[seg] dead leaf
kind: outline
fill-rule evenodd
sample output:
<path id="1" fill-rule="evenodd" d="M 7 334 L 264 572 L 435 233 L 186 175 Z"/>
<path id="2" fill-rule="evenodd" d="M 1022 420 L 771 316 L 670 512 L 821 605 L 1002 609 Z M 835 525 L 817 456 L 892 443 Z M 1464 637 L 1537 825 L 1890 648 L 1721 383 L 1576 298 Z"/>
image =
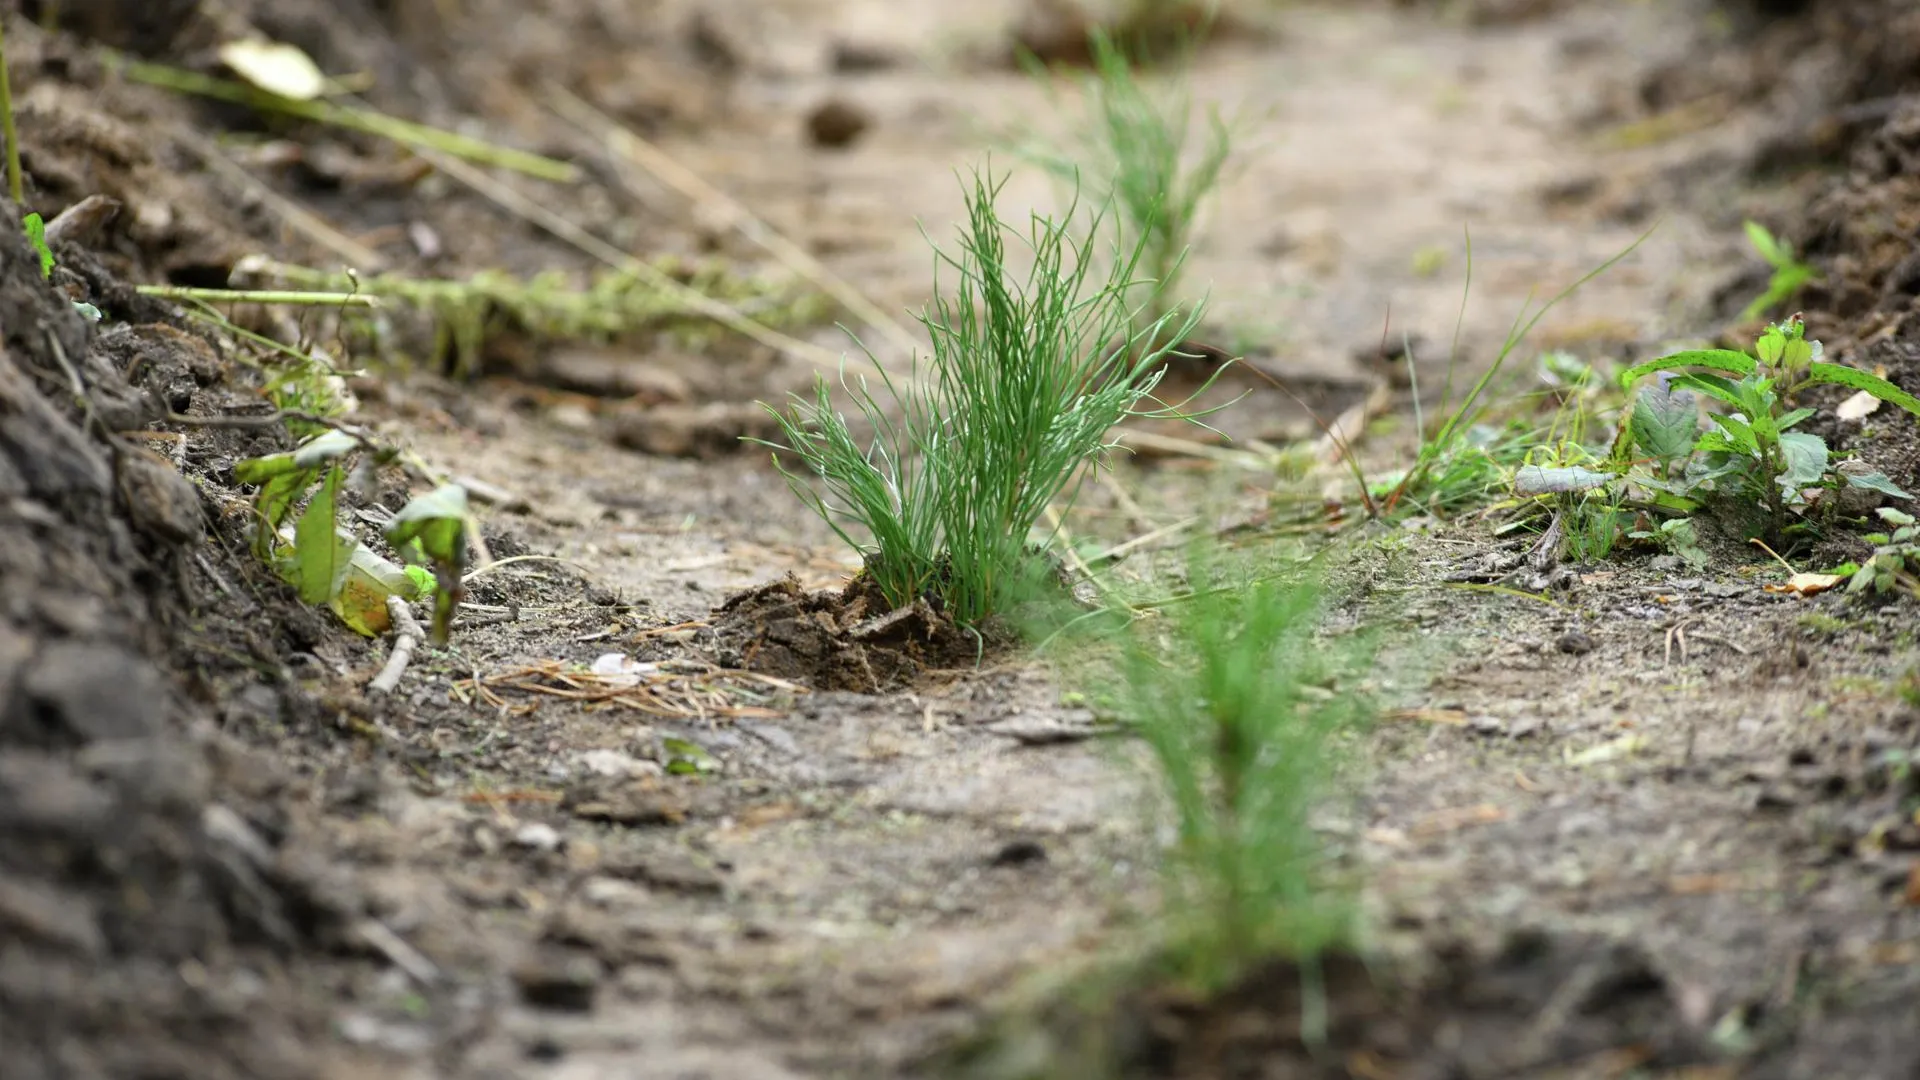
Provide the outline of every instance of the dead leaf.
<path id="1" fill-rule="evenodd" d="M 1568 751 L 1565 756 L 1566 764 L 1576 767 L 1582 767 L 1610 762 L 1634 755 L 1644 749 L 1647 740 L 1636 734 L 1625 736 L 1592 746 L 1578 752 Z"/>
<path id="2" fill-rule="evenodd" d="M 1844 575 L 1796 572 L 1783 584 L 1771 584 L 1764 586 L 1764 591 L 1776 593 L 1790 593 L 1798 595 L 1810 595 L 1831 589 L 1848 579 Z"/>
<path id="3" fill-rule="evenodd" d="M 1425 815 L 1413 825 L 1413 835 L 1425 837 L 1455 831 L 1469 826 L 1499 822 L 1506 818 L 1505 810 L 1489 802 L 1472 806 L 1439 810 Z"/>
<path id="4" fill-rule="evenodd" d="M 1384 719 L 1395 721 L 1407 721 L 1420 722 L 1450 726 L 1463 726 L 1469 721 L 1465 710 L 1445 708 L 1411 708 L 1390 711 L 1384 715 Z"/>
<path id="5" fill-rule="evenodd" d="M 1909 876 L 1904 895 L 1905 902 L 1911 906 L 1920 907 L 1920 863 L 1916 863 L 1910 870 Z"/>
<path id="6" fill-rule="evenodd" d="M 309 101 L 320 97 L 326 90 L 327 80 L 315 62 L 297 47 L 261 38 L 251 38 L 227 42 L 218 49 L 219 59 L 238 76 L 259 89 L 293 100 Z"/>
<path id="7" fill-rule="evenodd" d="M 1871 393 L 1863 390 L 1849 397 L 1838 406 L 1835 411 L 1838 418 L 1847 421 L 1862 421 L 1880 407 L 1880 399 Z"/>

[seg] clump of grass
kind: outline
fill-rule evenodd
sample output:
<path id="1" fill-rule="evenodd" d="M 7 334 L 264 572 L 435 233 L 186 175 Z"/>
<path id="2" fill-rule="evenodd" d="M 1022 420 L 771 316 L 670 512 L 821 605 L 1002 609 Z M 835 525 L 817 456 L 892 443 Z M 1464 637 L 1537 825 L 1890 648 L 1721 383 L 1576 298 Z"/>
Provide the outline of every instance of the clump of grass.
<path id="1" fill-rule="evenodd" d="M 1209 108 L 1196 150 L 1193 105 L 1177 74 L 1173 90 L 1156 95 L 1140 80 L 1126 51 L 1108 33 L 1095 29 L 1090 38 L 1092 72 L 1083 82 L 1088 116 L 1061 150 L 1032 139 L 1022 154 L 1059 179 L 1077 184 L 1084 180 L 1109 193 L 1128 236 L 1138 238 L 1143 248 L 1143 279 L 1151 284 L 1152 299 L 1146 307 L 1149 320 L 1165 314 L 1176 303 L 1178 281 L 1203 201 L 1215 190 L 1232 151 L 1232 131 L 1217 109 Z"/>
<path id="2" fill-rule="evenodd" d="M 1315 639 L 1321 595 L 1313 579 L 1246 581 L 1225 570 L 1218 557 L 1198 552 L 1190 558 L 1191 596 L 1169 609 L 1171 618 L 1162 633 L 1137 636 L 1127 647 L 1124 667 L 1132 717 L 1170 794 L 1179 832 L 1169 865 L 1167 910 L 1176 914 L 1173 954 L 1186 975 L 1206 985 L 1220 986 L 1263 958 L 1286 955 L 1310 971 L 1313 958 L 1353 940 L 1356 912 L 1350 896 L 1331 882 L 1322 846 L 1308 821 L 1334 768 L 1338 738 L 1366 717 L 1365 699 L 1337 688 L 1340 676 L 1359 667 L 1358 644 L 1343 649 Z"/>
<path id="3" fill-rule="evenodd" d="M 865 572 L 896 608 L 927 597 L 965 626 L 1035 597 L 1047 569 L 1032 540 L 1035 525 L 1080 469 L 1108 449 L 1108 431 L 1127 417 L 1183 415 L 1152 398 L 1168 350 L 1189 332 L 1197 316 L 1165 312 L 1139 323 L 1128 296 L 1144 270 L 1145 239 L 1120 244 L 1103 278 L 1094 271 L 1105 214 L 1096 214 L 1084 233 L 1072 233 L 1073 212 L 1060 220 L 1035 213 L 1024 236 L 1000 218 L 995 204 L 1005 182 L 974 174 L 957 253 L 936 249 L 934 299 L 919 317 L 931 337 L 931 356 L 898 382 L 876 364 L 873 378 L 841 376 L 841 386 L 875 433 L 863 443 L 835 405 L 833 387 L 821 377 L 811 399 L 796 395 L 782 408 L 768 406 L 780 426 L 780 441 L 765 444 L 798 459 L 804 475 L 788 474 L 795 491 L 865 558 Z M 1010 268 L 1010 238 L 1027 250 L 1016 253 L 1029 264 L 1023 279 Z M 941 278 L 957 274 L 950 292 L 941 292 Z"/>

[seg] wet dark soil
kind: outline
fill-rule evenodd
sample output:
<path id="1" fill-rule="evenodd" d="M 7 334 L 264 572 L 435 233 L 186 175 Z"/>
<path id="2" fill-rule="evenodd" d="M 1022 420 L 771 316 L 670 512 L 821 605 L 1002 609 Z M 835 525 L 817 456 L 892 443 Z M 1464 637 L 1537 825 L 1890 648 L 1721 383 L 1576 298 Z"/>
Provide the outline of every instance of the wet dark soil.
<path id="1" fill-rule="evenodd" d="M 246 256 L 438 277 L 559 270 L 584 284 L 602 262 L 401 145 L 143 86 L 100 46 L 214 71 L 213 45 L 252 30 L 299 45 L 380 109 L 574 160 L 578 183 L 507 178 L 524 195 L 633 253 L 715 257 L 748 273 L 778 269 L 707 204 L 689 203 L 553 113 L 556 86 L 587 100 L 734 193 L 893 310 L 925 299 L 925 243 L 957 210 L 949 175 L 1040 99 L 1005 63 L 1020 11 L 923 4 L 335 4 L 261 0 L 229 5 L 60 5 L 8 5 L 7 35 L 30 207 L 49 218 L 93 195 L 121 208 L 56 242 L 50 283 L 19 235 L 0 235 L 0 1046 L 8 1077 L 467 1077 L 1076 1075 L 1177 1076 L 1910 1076 L 1920 1064 L 1920 712 L 1913 604 L 1770 592 L 1777 566 L 1623 553 L 1543 602 L 1447 581 L 1492 542 L 1476 520 L 1352 534 L 1337 618 L 1381 628 L 1391 643 L 1370 687 L 1390 706 L 1324 831 L 1365 885 L 1365 960 L 1327 959 L 1325 1040 L 1303 1039 L 1302 971 L 1276 964 L 1209 999 L 1105 958 L 1143 951 L 1157 857 L 1129 747 L 1072 692 L 1079 677 L 915 607 L 889 614 L 858 586 L 851 558 L 737 439 L 821 365 L 798 350 L 658 321 L 567 343 L 492 311 L 479 383 L 372 365 L 325 319 L 237 308 L 238 324 L 342 352 L 371 431 L 498 490 L 480 513 L 493 556 L 531 555 L 478 578 L 452 645 L 423 651 L 394 695 L 366 690 L 386 651 L 305 605 L 251 553 L 251 507 L 233 463 L 290 445 L 282 428 L 168 422 L 266 413 L 249 350 L 130 286 L 225 283 Z M 1763 216 L 1826 275 L 1797 300 L 1831 354 L 1920 392 L 1918 22 L 1899 0 L 1792 5 L 1348 5 L 1259 11 L 1203 54 L 1201 95 L 1263 107 L 1278 142 L 1226 188 L 1189 271 L 1213 282 L 1215 327 L 1272 357 L 1225 421 L 1240 448 L 1315 435 L 1302 403 L 1329 417 L 1375 396 L 1397 417 L 1444 372 L 1423 349 L 1391 374 L 1371 368 L 1389 299 L 1392 336 L 1448 341 L 1459 294 L 1447 246 L 1472 221 L 1479 295 L 1461 332 L 1466 364 L 1485 363 L 1521 298 L 1586 270 L 1665 216 L 1646 251 L 1542 326 L 1542 344 L 1636 355 L 1720 330 L 1757 284 L 1737 236 L 1741 216 Z M 1225 492 L 1227 522 L 1272 522 L 1272 472 L 1167 444 L 1086 489 L 1069 531 L 1108 546 L 1155 533 Z M 1920 429 L 1887 407 L 1821 433 L 1920 491 Z M 436 326 L 398 312 L 380 340 L 388 355 L 433 356 Z M 1034 975 L 1086 968 L 1103 993 L 1030 994 Z M 1391 466 L 1407 447 L 1375 428 L 1368 463 Z M 840 351 L 826 324 L 780 329 Z M 882 363 L 901 351 L 867 327 Z"/>

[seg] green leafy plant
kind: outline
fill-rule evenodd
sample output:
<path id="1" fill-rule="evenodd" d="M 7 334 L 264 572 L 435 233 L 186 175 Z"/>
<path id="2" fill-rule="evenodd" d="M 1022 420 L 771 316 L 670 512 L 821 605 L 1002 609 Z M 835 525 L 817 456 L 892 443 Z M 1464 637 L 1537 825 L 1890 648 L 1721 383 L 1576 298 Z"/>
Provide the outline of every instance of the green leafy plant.
<path id="1" fill-rule="evenodd" d="M 836 407 L 828 380 L 818 378 L 812 399 L 794 395 L 784 409 L 769 405 L 781 437 L 763 444 L 797 458 L 806 476 L 787 473 L 795 492 L 865 558 L 865 572 L 896 608 L 927 597 L 964 626 L 1031 598 L 1050 569 L 1031 540 L 1035 525 L 1084 465 L 1099 460 L 1114 425 L 1129 417 L 1187 415 L 1152 399 L 1168 350 L 1189 331 L 1196 317 L 1164 313 L 1135 329 L 1137 310 L 1127 302 L 1145 255 L 1144 239 L 1120 247 L 1103 280 L 1092 271 L 1104 217 L 1100 215 L 1076 238 L 1069 222 L 1035 214 L 1024 237 L 999 218 L 995 204 L 1003 183 L 974 174 L 958 253 L 936 250 L 934 301 L 919 317 L 931 337 L 931 359 L 898 382 L 876 363 L 873 377 L 839 380 L 875 434 L 863 443 Z M 1028 269 L 1023 280 L 1009 271 L 1009 238 L 1022 242 Z M 958 275 L 950 294 L 940 291 L 943 271 Z"/>
<path id="2" fill-rule="evenodd" d="M 1377 489 L 1367 483 L 1353 454 L 1342 455 L 1360 482 L 1369 515 L 1381 516 L 1411 507 L 1437 513 L 1477 500 L 1496 486 L 1485 484 L 1487 455 L 1475 447 L 1474 434 L 1485 430 L 1488 392 L 1515 352 L 1548 313 L 1584 286 L 1626 258 L 1647 239 L 1648 233 L 1535 308 L 1530 301 L 1516 316 L 1492 363 L 1483 371 L 1457 405 L 1453 404 L 1453 379 L 1460 325 L 1464 322 L 1467 299 L 1472 290 L 1473 255 L 1470 239 L 1466 249 L 1466 272 L 1453 349 L 1449 357 L 1441 398 L 1443 416 L 1432 430 L 1420 408 L 1416 366 L 1408 359 L 1408 370 L 1414 379 L 1416 425 L 1422 439 L 1414 460 L 1394 481 Z M 1580 386 L 1567 386 L 1568 366 L 1563 356 L 1542 357 L 1541 369 L 1551 385 L 1562 392 L 1562 409 L 1571 407 L 1575 418 L 1585 418 Z"/>
<path id="3" fill-rule="evenodd" d="M 1758 319 L 1793 299 L 1804 286 L 1818 279 L 1817 272 L 1797 259 L 1789 242 L 1775 236 L 1761 224 L 1748 219 L 1744 224 L 1745 231 L 1751 245 L 1769 265 L 1773 271 L 1766 291 L 1752 301 L 1741 313 L 1740 322 L 1747 323 Z"/>
<path id="4" fill-rule="evenodd" d="M 1850 592 L 1872 591 L 1878 594 L 1886 594 L 1898 588 L 1920 599 L 1920 526 L 1913 515 L 1888 507 L 1877 509 L 1878 516 L 1893 529 L 1889 532 L 1869 534 L 1867 540 L 1877 545 L 1874 554 L 1851 575 L 1848 586 Z"/>
<path id="5" fill-rule="evenodd" d="M 396 552 L 413 565 L 400 566 L 374 552 L 341 523 L 340 498 L 349 481 L 348 464 L 370 470 L 392 459 L 394 453 L 371 447 L 364 439 L 340 430 L 327 430 L 289 451 L 241 461 L 233 467 L 236 481 L 257 486 L 255 551 L 293 585 L 304 603 L 329 607 L 349 628 L 371 637 L 389 624 L 385 600 L 393 595 L 409 602 L 431 594 L 436 605 L 432 632 L 437 643 L 447 639 L 466 561 L 467 502 L 464 489 L 449 484 L 410 501 L 386 526 L 386 538 Z"/>
<path id="6" fill-rule="evenodd" d="M 1627 447 L 1643 458 L 1628 471 L 1628 479 L 1655 494 L 1655 503 L 1680 514 L 1699 508 L 1699 494 L 1732 490 L 1758 501 L 1766 509 L 1771 528 L 1777 533 L 1785 524 L 1788 510 L 1805 505 L 1804 491 L 1817 486 L 1845 484 L 1899 497 L 1908 497 L 1882 473 L 1836 473 L 1827 444 L 1817 434 L 1792 430 L 1816 411 L 1792 405 L 1796 394 L 1813 385 L 1836 384 L 1865 392 L 1920 416 L 1920 399 L 1865 371 L 1822 361 L 1820 344 L 1805 338 L 1803 323 L 1795 319 L 1768 327 L 1757 339 L 1753 355 L 1731 350 L 1695 350 L 1676 353 L 1629 368 L 1619 376 L 1624 387 L 1652 374 L 1659 377 L 1638 392 L 1615 455 L 1624 458 Z M 1702 396 L 1724 406 L 1710 413 L 1711 427 L 1700 428 L 1698 402 Z"/>
<path id="7" fill-rule="evenodd" d="M 1164 625 L 1142 623 L 1125 652 L 1126 713 L 1147 745 L 1171 801 L 1178 829 L 1169 868 L 1167 907 L 1178 923 L 1177 943 L 1189 975 L 1212 986 L 1231 979 L 1248 964 L 1278 953 L 1304 961 L 1350 941 L 1354 929 L 1352 897 L 1336 886 L 1309 817 L 1336 765 L 1336 740 L 1367 717 L 1365 699 L 1341 688 L 1341 680 L 1361 667 L 1361 646 L 1334 647 L 1316 637 L 1320 593 L 1313 581 L 1245 580 L 1224 569 L 1216 556 L 1197 553 L 1190 558 L 1190 597 L 1169 609 Z"/>
<path id="8" fill-rule="evenodd" d="M 1217 186 L 1232 150 L 1232 131 L 1217 109 L 1208 109 L 1197 152 L 1188 152 L 1194 140 L 1192 102 L 1183 88 L 1158 96 L 1141 81 L 1127 52 L 1107 33 L 1097 30 L 1091 34 L 1092 74 L 1082 81 L 1088 115 L 1061 151 L 1049 140 L 1029 139 L 1021 153 L 1057 178 L 1077 186 L 1084 182 L 1110 195 L 1128 239 L 1137 238 L 1142 249 L 1140 283 L 1152 296 L 1142 315 L 1148 323 L 1167 315 L 1178 302 L 1178 281 L 1203 202 Z"/>

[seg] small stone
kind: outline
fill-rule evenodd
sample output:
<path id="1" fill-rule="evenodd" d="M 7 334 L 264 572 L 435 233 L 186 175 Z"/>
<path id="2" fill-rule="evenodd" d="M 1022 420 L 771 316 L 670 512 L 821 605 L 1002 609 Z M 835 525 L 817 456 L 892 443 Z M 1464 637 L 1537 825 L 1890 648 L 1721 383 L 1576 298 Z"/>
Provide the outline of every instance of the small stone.
<path id="1" fill-rule="evenodd" d="M 149 453 L 133 451 L 121 455 L 119 479 L 134 525 L 146 533 L 171 544 L 186 545 L 197 543 L 203 535 L 204 517 L 198 490 L 171 465 Z"/>
<path id="2" fill-rule="evenodd" d="M 610 749 L 597 749 L 583 752 L 576 759 L 583 770 L 592 775 L 616 779 L 628 779 L 646 776 L 658 776 L 663 771 L 657 762 L 642 760 L 622 751 Z"/>
<path id="3" fill-rule="evenodd" d="M 1562 635 L 1556 641 L 1556 647 L 1560 652 L 1572 655 L 1584 655 L 1592 652 L 1596 647 L 1595 639 L 1589 634 L 1579 631 L 1573 631 Z"/>
<path id="4" fill-rule="evenodd" d="M 848 148 L 871 127 L 872 117 L 868 111 L 841 98 L 831 98 L 810 111 L 806 121 L 808 135 L 814 146 L 836 150 Z"/>
<path id="5" fill-rule="evenodd" d="M 630 882 L 611 877 L 597 876 L 588 879 L 581 884 L 580 895 L 582 900 L 597 907 L 608 908 L 639 905 L 650 898 L 647 890 Z"/>
<path id="6" fill-rule="evenodd" d="M 1468 726 L 1476 733 L 1486 735 L 1497 735 L 1507 733 L 1508 729 L 1506 722 L 1497 717 L 1486 715 L 1472 717 Z"/>
<path id="7" fill-rule="evenodd" d="M 1004 844 L 990 859 L 989 865 L 996 867 L 1026 866 L 1046 862 L 1048 858 L 1048 853 L 1042 844 L 1032 838 L 1020 838 Z"/>
<path id="8" fill-rule="evenodd" d="M 560 1011 L 584 1013 L 592 1010 L 602 974 L 599 963 L 591 957 L 574 954 L 542 954 L 529 959 L 515 968 L 512 977 L 522 999 L 533 1007 Z"/>
<path id="9" fill-rule="evenodd" d="M 539 822 L 532 822 L 521 826 L 514 835 L 515 846 L 543 852 L 557 851 L 563 841 L 558 831 L 550 825 Z"/>

